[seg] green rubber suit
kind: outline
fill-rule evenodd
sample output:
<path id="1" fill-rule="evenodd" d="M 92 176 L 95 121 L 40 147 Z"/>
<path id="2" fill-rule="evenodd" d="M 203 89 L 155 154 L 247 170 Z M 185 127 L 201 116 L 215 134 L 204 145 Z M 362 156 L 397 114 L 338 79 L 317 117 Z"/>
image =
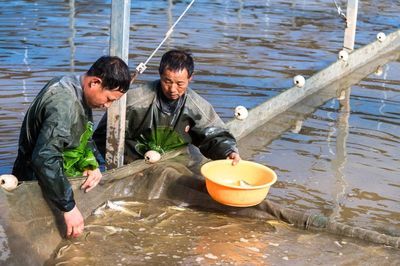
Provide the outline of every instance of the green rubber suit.
<path id="1" fill-rule="evenodd" d="M 162 153 L 190 143 L 198 147 L 204 156 L 211 159 L 225 159 L 231 152 L 237 152 L 236 141 L 235 139 L 226 128 L 225 125 L 209 103 L 195 92 L 189 88 L 183 96 L 173 103 L 175 105 L 173 109 L 168 108 L 168 100 L 164 99 L 161 89 L 160 81 L 156 80 L 135 88 L 130 88 L 127 93 L 126 121 L 125 140 L 125 152 L 124 156 L 125 163 L 129 163 L 137 159 L 143 158 L 144 153 L 149 150 L 156 150 Z M 93 138 L 100 153 L 104 156 L 105 152 L 107 115 L 104 115 L 95 132 Z"/>
<path id="2" fill-rule="evenodd" d="M 18 153 L 12 173 L 20 180 L 38 180 L 44 194 L 61 210 L 67 212 L 73 209 L 75 205 L 72 189 L 67 177 L 81 175 L 84 169 L 97 169 L 98 164 L 93 154 L 90 139 L 92 132 L 92 113 L 91 108 L 87 106 L 83 98 L 83 92 L 79 76 L 65 76 L 52 80 L 42 89 L 29 108 L 26 114 L 21 128 Z"/>

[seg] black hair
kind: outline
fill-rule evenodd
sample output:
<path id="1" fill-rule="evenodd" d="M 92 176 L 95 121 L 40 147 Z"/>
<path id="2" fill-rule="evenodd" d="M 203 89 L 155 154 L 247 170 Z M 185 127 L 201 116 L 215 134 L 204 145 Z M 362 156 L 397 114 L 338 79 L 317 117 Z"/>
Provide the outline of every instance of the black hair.
<path id="1" fill-rule="evenodd" d="M 185 69 L 187 70 L 189 77 L 191 77 L 193 73 L 194 69 L 194 62 L 191 54 L 190 51 L 178 50 L 169 50 L 171 51 L 166 52 L 162 57 L 159 68 L 159 74 L 162 75 L 166 69 L 173 71 L 179 71 Z"/>
<path id="2" fill-rule="evenodd" d="M 103 88 L 110 90 L 116 90 L 118 87 L 118 91 L 125 93 L 129 88 L 131 80 L 129 69 L 127 65 L 123 60 L 116 56 L 102 56 L 95 62 L 87 72 L 87 76 L 95 76 L 101 79 Z"/>

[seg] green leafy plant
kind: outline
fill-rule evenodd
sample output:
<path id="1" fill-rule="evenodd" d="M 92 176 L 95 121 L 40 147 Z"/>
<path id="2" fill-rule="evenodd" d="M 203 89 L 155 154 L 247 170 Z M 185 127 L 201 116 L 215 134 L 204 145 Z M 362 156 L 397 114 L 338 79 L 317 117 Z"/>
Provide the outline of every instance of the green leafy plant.
<path id="1" fill-rule="evenodd" d="M 151 135 L 146 137 L 142 134 L 138 139 L 135 148 L 137 152 L 143 156 L 147 151 L 152 150 L 159 152 L 160 154 L 164 154 L 166 152 L 177 148 L 186 145 L 186 143 L 183 139 L 177 132 L 172 129 L 168 127 L 158 127 L 152 131 Z"/>
<path id="2" fill-rule="evenodd" d="M 80 142 L 79 146 L 73 149 L 68 149 L 63 152 L 63 162 L 64 172 L 66 176 L 71 177 L 82 176 L 83 171 L 88 170 L 93 170 L 99 167 L 99 165 L 95 157 L 91 148 L 88 144 L 89 140 L 93 134 L 93 122 L 88 122 L 86 126 L 86 131 L 80 136 Z"/>

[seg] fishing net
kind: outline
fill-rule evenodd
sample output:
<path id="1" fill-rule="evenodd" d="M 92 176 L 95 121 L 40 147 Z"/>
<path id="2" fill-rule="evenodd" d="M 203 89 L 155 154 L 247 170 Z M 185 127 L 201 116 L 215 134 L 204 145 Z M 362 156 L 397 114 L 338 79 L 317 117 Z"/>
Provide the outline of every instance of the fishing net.
<path id="1" fill-rule="evenodd" d="M 400 238 L 336 222 L 320 214 L 300 212 L 280 205 L 267 199 L 255 207 L 241 208 L 222 205 L 212 200 L 207 192 L 204 179 L 199 173 L 199 163 L 188 159 L 186 154 L 172 159 L 152 165 L 136 162 L 128 166 L 109 171 L 104 177 L 102 183 L 88 194 L 78 189 L 84 179 L 75 179 L 71 181 L 79 207 L 85 217 L 90 216 L 94 210 L 109 200 L 128 198 L 145 202 L 147 200 L 165 200 L 177 206 L 185 206 L 192 209 L 238 217 L 244 217 L 269 221 L 278 220 L 302 229 L 351 237 L 389 246 L 396 248 L 400 248 Z M 55 249 L 62 239 L 65 229 L 61 213 L 42 198 L 40 188 L 36 182 L 24 182 L 19 188 L 12 193 L 0 193 L 0 208 L 1 214 L 0 221 L 8 241 L 5 245 L 8 249 L 2 252 L 8 252 L 9 256 L 7 261 L 10 265 L 33 264 L 41 264 L 47 259 L 54 256 Z M 28 246 L 31 252 L 21 254 L 21 250 L 27 250 Z"/>
<path id="2" fill-rule="evenodd" d="M 250 208 L 241 208 L 222 205 L 211 199 L 206 190 L 205 182 L 202 176 L 197 174 L 199 169 L 192 171 L 182 164 L 173 164 L 172 163 L 155 165 L 147 170 L 135 180 L 135 197 L 149 199 L 166 199 L 174 201 L 177 205 L 182 204 L 197 208 L 217 211 L 229 214 L 250 217 L 259 219 L 278 220 L 285 222 L 305 230 L 324 231 L 335 234 L 364 240 L 397 248 L 400 248 L 400 237 L 389 235 L 366 229 L 337 222 L 327 217 L 320 214 L 303 212 L 284 207 L 267 199 L 258 205 Z"/>

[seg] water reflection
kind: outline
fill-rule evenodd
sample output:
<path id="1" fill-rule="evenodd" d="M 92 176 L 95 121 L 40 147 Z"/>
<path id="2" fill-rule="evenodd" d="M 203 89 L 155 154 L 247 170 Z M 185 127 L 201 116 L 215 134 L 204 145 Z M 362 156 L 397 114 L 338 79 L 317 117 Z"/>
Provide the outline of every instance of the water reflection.
<path id="1" fill-rule="evenodd" d="M 400 154 L 398 149 L 400 138 L 396 129 L 399 123 L 398 100 L 398 95 L 400 88 L 398 78 L 394 73 L 400 68 L 399 62 L 393 62 L 385 65 L 384 69 L 389 70 L 381 79 L 377 79 L 375 74 L 370 75 L 359 83 L 346 90 L 343 99 L 339 100 L 335 98 L 328 101 L 315 110 L 311 116 L 302 123 L 301 131 L 294 131 L 283 134 L 280 139 L 274 141 L 264 149 L 259 150 L 259 154 L 255 158 L 276 169 L 283 183 L 273 197 L 277 200 L 282 201 L 296 209 L 313 209 L 322 211 L 340 221 L 394 235 L 400 235 L 400 222 L 395 218 L 400 212 L 399 205 L 398 186 L 394 186 L 399 167 Z M 299 163 L 287 165 L 287 160 Z M 385 93 L 384 104 L 381 99 L 383 92 Z M 287 159 L 281 161 L 282 156 Z"/>

